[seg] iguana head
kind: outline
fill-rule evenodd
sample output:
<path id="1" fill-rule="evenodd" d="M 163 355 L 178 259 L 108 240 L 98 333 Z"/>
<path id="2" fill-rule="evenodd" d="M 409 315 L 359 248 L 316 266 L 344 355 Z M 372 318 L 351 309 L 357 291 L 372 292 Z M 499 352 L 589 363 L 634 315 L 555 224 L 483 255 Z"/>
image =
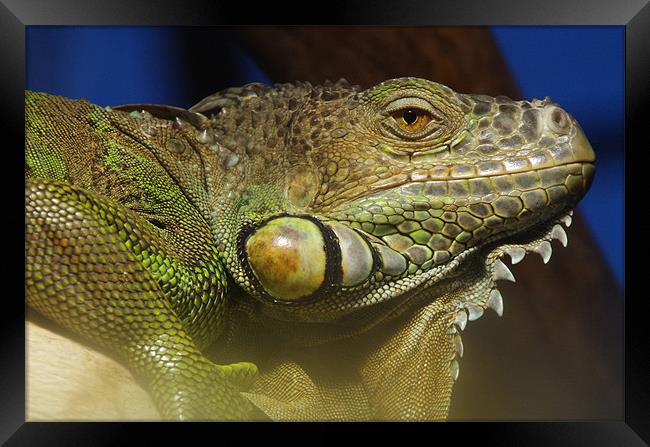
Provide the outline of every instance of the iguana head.
<path id="1" fill-rule="evenodd" d="M 308 345 L 359 334 L 392 320 L 403 322 L 361 363 L 366 375 L 383 360 L 406 369 L 408 361 L 398 355 L 431 326 L 431 343 L 448 345 L 437 350 L 444 367 L 436 374 L 454 378 L 458 372 L 457 356 L 462 349 L 454 323 L 461 328 L 490 306 L 500 315 L 504 307 L 495 281 L 513 279 L 500 257 L 507 253 L 517 263 L 528 251 L 536 251 L 548 262 L 553 238 L 566 245 L 566 234 L 561 224 L 569 225 L 572 209 L 589 188 L 594 172 L 595 155 L 579 124 L 552 100 L 513 101 L 509 98 L 459 94 L 445 86 L 422 79 L 404 78 L 390 80 L 363 91 L 342 81 L 320 87 L 302 84 L 264 88 L 256 86 L 211 96 L 191 109 L 211 115 L 216 139 L 239 128 L 239 136 L 220 141 L 243 160 L 240 166 L 226 172 L 225 201 L 215 205 L 215 231 L 226 263 L 236 283 L 258 303 L 256 309 L 273 320 L 302 325 L 317 324 L 334 327 L 294 337 Z M 417 354 L 410 361 L 423 361 Z M 419 321 L 421 328 L 412 334 Z"/>

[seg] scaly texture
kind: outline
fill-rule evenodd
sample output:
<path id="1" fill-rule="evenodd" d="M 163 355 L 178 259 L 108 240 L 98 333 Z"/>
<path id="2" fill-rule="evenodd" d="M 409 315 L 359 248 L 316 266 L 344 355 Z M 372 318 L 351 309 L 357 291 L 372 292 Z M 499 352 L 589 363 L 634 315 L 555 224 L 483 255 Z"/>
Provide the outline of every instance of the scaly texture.
<path id="1" fill-rule="evenodd" d="M 290 420 L 445 419 L 463 348 L 459 330 L 489 307 L 501 315 L 504 305 L 495 281 L 514 279 L 500 257 L 507 253 L 515 263 L 531 250 L 548 262 L 553 238 L 566 245 L 564 226 L 570 225 L 570 211 L 586 192 L 593 176 L 594 153 L 576 121 L 549 99 L 524 101 L 459 94 L 440 84 L 416 78 L 392 79 L 364 91 L 343 81 L 317 86 L 301 83 L 233 88 L 208 97 L 188 110 L 169 106 L 137 105 L 103 108 L 85 102 L 28 92 L 26 98 L 27 304 L 51 319 L 108 348 L 145 381 L 163 417 L 179 419 L 247 419 L 262 411 L 270 418 Z"/>

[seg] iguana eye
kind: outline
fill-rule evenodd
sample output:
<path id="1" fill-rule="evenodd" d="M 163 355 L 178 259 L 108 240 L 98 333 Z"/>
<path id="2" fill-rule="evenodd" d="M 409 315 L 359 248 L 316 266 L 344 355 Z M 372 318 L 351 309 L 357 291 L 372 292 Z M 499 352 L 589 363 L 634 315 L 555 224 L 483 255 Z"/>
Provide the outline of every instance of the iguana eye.
<path id="1" fill-rule="evenodd" d="M 388 134 L 387 136 L 401 140 L 422 140 L 427 138 L 439 131 L 445 121 L 445 115 L 430 102 L 422 98 L 415 96 L 397 98 L 386 105 L 381 115 L 383 130 Z"/>
<path id="2" fill-rule="evenodd" d="M 391 113 L 391 115 L 401 130 L 411 133 L 419 132 L 426 127 L 428 123 L 432 121 L 433 117 L 430 113 L 424 110 L 415 108 L 405 108 Z"/>

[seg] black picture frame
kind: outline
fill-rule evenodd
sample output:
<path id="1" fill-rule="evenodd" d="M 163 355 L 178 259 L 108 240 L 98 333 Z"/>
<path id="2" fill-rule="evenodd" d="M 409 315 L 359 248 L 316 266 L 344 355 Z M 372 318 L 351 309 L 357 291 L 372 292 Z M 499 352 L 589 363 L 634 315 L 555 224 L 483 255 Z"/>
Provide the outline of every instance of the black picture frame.
<path id="1" fill-rule="evenodd" d="M 478 442 L 489 445 L 640 446 L 650 439 L 650 413 L 648 404 L 650 392 L 650 360 L 647 347 L 648 333 L 643 288 L 645 280 L 644 253 L 649 253 L 648 233 L 650 229 L 642 204 L 647 195 L 643 188 L 647 151 L 642 144 L 647 142 L 642 126 L 647 118 L 650 65 L 650 7 L 645 0 L 619 2 L 598 0 L 582 5 L 575 0 L 514 1 L 494 0 L 473 3 L 456 0 L 429 2 L 424 0 L 396 2 L 333 2 L 311 5 L 297 3 L 282 9 L 273 2 L 257 5 L 202 1 L 153 1 L 3 0 L 0 9 L 1 74 L 2 146 L 6 160 L 1 176 L 5 183 L 0 220 L 4 242 L 0 262 L 3 284 L 3 295 L 0 356 L 0 440 L 10 445 L 118 445 L 134 443 L 137 433 L 152 443 L 179 435 L 191 443 L 206 435 L 218 443 L 230 434 L 245 439 L 267 430 L 278 431 L 284 439 L 318 435 L 322 440 L 341 440 L 353 428 L 379 435 L 395 430 L 408 437 L 403 440 L 410 443 L 420 436 L 428 442 Z M 620 421 L 524 422 L 425 424 L 301 424 L 297 427 L 287 424 L 246 424 L 32 423 L 25 423 L 24 302 L 16 302 L 24 283 L 24 243 L 24 204 L 20 186 L 24 180 L 23 162 L 23 94 L 25 70 L 25 25 L 182 25 L 285 24 L 308 24 L 441 25 L 620 25 L 626 28 L 626 205 L 626 280 L 626 288 L 634 292 L 626 295 L 625 417 Z"/>

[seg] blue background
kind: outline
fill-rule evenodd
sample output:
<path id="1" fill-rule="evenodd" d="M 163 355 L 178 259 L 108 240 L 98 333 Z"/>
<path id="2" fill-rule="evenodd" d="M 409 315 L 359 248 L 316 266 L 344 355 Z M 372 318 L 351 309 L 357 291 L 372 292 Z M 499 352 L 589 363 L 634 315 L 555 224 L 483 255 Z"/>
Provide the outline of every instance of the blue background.
<path id="1" fill-rule="evenodd" d="M 583 128 L 597 154 L 596 177 L 589 192 L 578 207 L 587 221 L 619 284 L 624 284 L 624 118 L 625 40 L 624 27 L 612 27 L 493 27 L 492 31 L 525 98 L 542 98 L 548 95 L 575 117 Z"/>
<path id="2" fill-rule="evenodd" d="M 492 31 L 525 98 L 543 98 L 548 95 L 576 118 L 584 129 L 598 156 L 597 173 L 590 191 L 579 207 L 620 285 L 624 283 L 624 180 L 623 175 L 624 95 L 624 27 L 493 27 Z M 26 39 L 27 47 L 26 88 L 76 98 L 83 97 L 102 106 L 130 103 L 164 103 L 188 107 L 197 101 L 189 87 L 192 81 L 184 67 L 183 42 L 176 28 L 141 27 L 27 27 Z M 271 81 L 242 50 L 235 47 L 230 50 L 229 68 L 235 75 L 237 84 Z M 215 91 L 226 86 L 215 86 Z"/>

